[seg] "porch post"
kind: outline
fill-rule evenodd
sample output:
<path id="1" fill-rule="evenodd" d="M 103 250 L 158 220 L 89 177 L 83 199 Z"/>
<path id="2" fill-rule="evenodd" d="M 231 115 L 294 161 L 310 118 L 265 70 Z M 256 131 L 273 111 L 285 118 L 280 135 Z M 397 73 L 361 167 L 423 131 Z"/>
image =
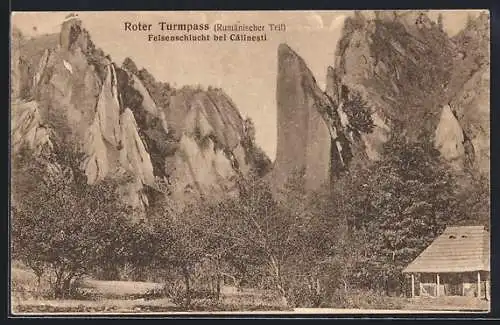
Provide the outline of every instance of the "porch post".
<path id="1" fill-rule="evenodd" d="M 477 274 L 477 295 L 480 300 L 481 297 L 481 282 L 480 271 L 478 271 Z"/>
<path id="2" fill-rule="evenodd" d="M 414 286 L 415 282 L 414 275 L 412 272 L 411 277 L 411 297 L 414 298 L 415 296 L 415 288 Z"/>
<path id="3" fill-rule="evenodd" d="M 437 282 L 436 291 L 436 296 L 439 296 L 440 279 L 438 272 L 436 275 L 436 284 Z"/>

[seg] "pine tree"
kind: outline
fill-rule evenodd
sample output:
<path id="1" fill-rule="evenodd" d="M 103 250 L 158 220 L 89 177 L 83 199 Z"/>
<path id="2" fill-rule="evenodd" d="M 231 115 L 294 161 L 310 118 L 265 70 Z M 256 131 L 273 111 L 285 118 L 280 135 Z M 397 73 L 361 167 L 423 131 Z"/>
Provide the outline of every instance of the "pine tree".
<path id="1" fill-rule="evenodd" d="M 128 57 L 123 61 L 122 66 L 123 68 L 136 75 L 140 72 L 139 71 L 136 64 L 135 63 L 131 58 Z"/>
<path id="2" fill-rule="evenodd" d="M 358 273 L 354 275 L 358 283 L 371 287 L 375 284 L 381 289 L 385 288 L 384 284 L 388 279 L 401 280 L 401 270 L 435 239 L 447 225 L 457 224 L 463 216 L 457 195 L 454 177 L 444 163 L 440 161 L 439 154 L 426 143 L 408 143 L 402 140 L 392 140 L 387 144 L 384 158 L 370 168 L 357 173 L 345 186 L 341 194 L 346 198 L 340 207 L 338 214 L 347 216 L 354 240 L 360 239 L 364 258 L 358 261 Z"/>

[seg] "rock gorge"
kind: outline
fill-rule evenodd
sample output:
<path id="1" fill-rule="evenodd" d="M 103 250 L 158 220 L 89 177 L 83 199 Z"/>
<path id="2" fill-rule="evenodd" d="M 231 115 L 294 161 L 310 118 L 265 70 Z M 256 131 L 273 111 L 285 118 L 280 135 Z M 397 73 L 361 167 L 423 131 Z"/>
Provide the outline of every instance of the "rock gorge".
<path id="1" fill-rule="evenodd" d="M 120 188 L 121 196 L 126 202 L 136 207 L 144 208 L 150 205 L 150 200 L 165 195 L 180 201 L 199 197 L 206 198 L 217 197 L 237 192 L 237 178 L 248 173 L 254 164 L 251 151 L 255 145 L 247 140 L 245 122 L 231 99 L 220 89 L 201 90 L 188 87 L 171 92 L 168 107 L 161 107 L 156 104 L 142 80 L 134 73 L 116 65 L 102 50 L 96 48 L 79 18 L 69 17 L 62 25 L 60 33 L 26 40 L 17 30 L 13 35 L 11 68 L 12 78 L 11 118 L 12 122 L 11 141 L 14 154 L 25 145 L 38 154 L 51 151 L 55 143 L 67 143 L 83 155 L 80 167 L 85 174 L 87 183 L 94 184 L 108 177 L 122 177 L 126 180 Z"/>
<path id="2" fill-rule="evenodd" d="M 277 145 L 276 158 L 267 177 L 275 187 L 281 187 L 294 172 L 303 171 L 305 188 L 314 190 L 334 182 L 341 172 L 379 159 L 385 143 L 393 136 L 400 136 L 412 141 L 429 141 L 455 169 L 489 176 L 489 16 L 483 13 L 454 37 L 450 37 L 422 11 L 356 11 L 354 16 L 346 18 L 335 56 L 326 72 L 326 88 L 321 90 L 305 61 L 285 43 L 277 48 Z M 204 90 L 186 87 L 166 91 L 167 101 L 161 103 L 153 98 L 148 79 L 134 68 L 118 66 L 92 43 L 80 20 L 73 18 L 63 22 L 61 33 L 27 40 L 15 31 L 12 40 L 11 90 L 12 98 L 12 142 L 13 154 L 25 144 L 37 153 L 51 150 L 55 143 L 63 141 L 73 144 L 85 155 L 80 167 L 91 185 L 105 178 L 127 174 L 131 176 L 121 189 L 123 199 L 135 206 L 146 207 L 159 196 L 169 196 L 180 202 L 199 198 L 210 199 L 238 192 L 237 186 L 239 177 L 247 175 L 260 164 L 271 164 L 249 139 L 251 132 L 232 100 L 220 88 Z M 371 121 L 369 127 L 360 127 L 358 112 L 353 111 L 353 102 L 367 104 Z"/>

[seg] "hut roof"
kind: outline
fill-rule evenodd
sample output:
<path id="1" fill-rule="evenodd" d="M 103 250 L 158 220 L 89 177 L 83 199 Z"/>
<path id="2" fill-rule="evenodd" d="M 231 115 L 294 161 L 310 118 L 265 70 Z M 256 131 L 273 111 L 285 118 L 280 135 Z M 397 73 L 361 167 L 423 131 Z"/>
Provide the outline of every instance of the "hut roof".
<path id="1" fill-rule="evenodd" d="M 411 263 L 403 270 L 403 273 L 455 273 L 481 271 L 490 271 L 490 236 L 488 231 L 482 226 L 456 226 L 452 227 L 447 227 L 444 232 Z"/>

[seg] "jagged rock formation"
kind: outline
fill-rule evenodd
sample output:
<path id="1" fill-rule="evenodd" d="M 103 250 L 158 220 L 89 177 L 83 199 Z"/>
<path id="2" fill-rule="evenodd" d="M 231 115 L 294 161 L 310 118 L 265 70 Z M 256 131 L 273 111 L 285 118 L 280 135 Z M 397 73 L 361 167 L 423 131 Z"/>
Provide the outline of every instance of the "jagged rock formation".
<path id="1" fill-rule="evenodd" d="M 13 130 L 16 138 L 27 140 L 29 133 L 25 132 L 26 122 L 16 116 L 33 116 L 33 124 L 43 125 L 44 129 L 38 126 L 38 130 L 50 129 L 54 136 L 44 142 L 59 141 L 75 144 L 84 154 L 84 160 L 80 163 L 89 184 L 93 184 L 107 177 L 118 174 L 122 168 L 136 176 L 133 182 L 153 186 L 154 180 L 150 159 L 138 135 L 134 116 L 119 101 L 119 94 L 115 67 L 111 61 L 102 58 L 101 62 L 91 62 L 93 46 L 88 35 L 82 28 L 80 20 L 73 18 L 63 22 L 59 38 L 52 35 L 44 37 L 59 40 L 57 46 L 47 47 L 27 40 L 20 52 L 32 61 L 23 61 L 20 65 L 28 69 L 28 74 L 22 74 L 20 97 L 31 102 L 18 105 L 20 112 L 12 118 L 17 127 Z M 135 206 L 148 204 L 141 187 L 136 186 L 127 194 Z M 41 133 L 40 137 L 45 140 L 48 136 Z M 98 69 L 105 73 L 99 76 Z"/>
<path id="2" fill-rule="evenodd" d="M 279 187 L 283 186 L 293 173 L 304 173 L 304 186 L 308 189 L 317 189 L 331 180 L 332 171 L 338 170 L 345 165 L 349 155 L 347 143 L 345 141 L 344 128 L 334 102 L 336 97 L 334 93 L 325 93 L 317 85 L 315 79 L 303 60 L 289 47 L 285 44 L 281 44 L 278 49 L 277 101 L 278 131 L 278 138 L 276 158 L 271 176 L 273 180 L 273 184 Z"/>
<path id="3" fill-rule="evenodd" d="M 305 169 L 306 186 L 310 188 L 313 182 L 317 187 L 329 179 L 330 166 L 330 135 L 326 123 L 322 118 L 317 109 L 317 99 L 324 96 L 316 84 L 313 76 L 301 58 L 286 45 L 282 44 L 278 50 L 277 98 L 278 134 L 278 139 L 275 166 L 273 170 L 273 179 L 278 184 L 283 184 L 292 173 Z"/>
<path id="4" fill-rule="evenodd" d="M 490 168 L 490 74 L 489 65 L 475 72 L 463 87 L 450 102 L 451 107 L 454 109 L 454 113 L 462 127 L 464 138 L 465 167 L 469 167 L 480 172 L 482 175 L 489 175 Z"/>
<path id="5" fill-rule="evenodd" d="M 433 141 L 436 147 L 458 169 L 472 167 L 474 171 L 485 173 L 489 166 L 489 66 L 488 59 L 489 55 L 488 14 L 483 14 L 460 34 L 452 39 L 427 16 L 425 11 L 386 11 L 358 12 L 353 17 L 346 19 L 343 35 L 338 44 L 334 68 L 328 71 L 327 93 L 335 94 L 341 107 L 343 98 L 354 92 L 361 94 L 371 108 L 375 126 L 372 133 L 362 134 L 360 145 L 364 150 L 353 150 L 356 161 L 365 159 L 374 160 L 379 157 L 383 144 L 392 136 L 402 136 L 412 141 Z"/>
<path id="6" fill-rule="evenodd" d="M 362 87 L 354 85 L 350 88 L 343 83 L 339 77 L 340 75 L 337 70 L 329 66 L 327 69 L 327 82 L 325 91 L 330 97 L 334 99 L 334 106 L 339 115 L 342 127 L 346 130 L 346 136 L 349 141 L 350 150 L 352 155 L 356 157 L 354 163 L 362 163 L 368 161 L 373 161 L 378 159 L 382 150 L 382 146 L 389 138 L 391 130 L 373 107 L 373 102 L 368 99 Z M 353 129 L 345 108 L 345 104 L 351 100 L 354 94 L 360 94 L 367 101 L 367 105 L 372 109 L 371 113 L 371 117 L 373 125 L 370 132 L 359 132 L 355 135 L 348 131 Z M 350 162 L 353 163 L 351 158 Z"/>
<path id="7" fill-rule="evenodd" d="M 413 141 L 432 141 L 454 168 L 489 173 L 489 53 L 488 15 L 482 15 L 452 39 L 422 12 L 375 11 L 359 13 L 345 20 L 343 35 L 339 42 L 333 67 L 328 67 L 326 90 L 320 89 L 305 62 L 285 44 L 279 45 L 277 85 L 278 139 L 276 160 L 269 177 L 274 185 L 282 186 L 294 172 L 303 172 L 306 189 L 315 189 L 334 180 L 338 174 L 356 164 L 364 164 L 379 159 L 385 142 L 392 136 L 401 136 Z M 136 206 L 147 206 L 156 195 L 167 196 L 178 202 L 198 198 L 210 199 L 236 192 L 237 179 L 255 169 L 258 159 L 264 161 L 235 105 L 222 90 L 185 87 L 181 89 L 162 88 L 145 70 L 138 71 L 134 63 L 118 67 L 94 44 L 78 19 L 70 18 L 62 24 L 61 33 L 27 40 L 14 32 L 12 44 L 12 143 L 15 152 L 24 144 L 38 152 L 58 142 L 75 143 L 84 156 L 81 166 L 90 184 L 96 183 L 105 178 L 128 174 L 133 176 L 120 190 L 124 200 Z M 368 113 L 359 107 L 370 108 Z"/>
<path id="8" fill-rule="evenodd" d="M 172 181 L 176 186 L 174 195 L 180 199 L 189 197 L 189 193 L 198 193 L 207 198 L 217 193 L 234 191 L 235 183 L 234 179 L 240 175 L 248 173 L 250 167 L 242 142 L 245 136 L 244 132 L 243 121 L 237 109 L 230 99 L 220 90 L 211 90 L 205 91 L 185 88 L 177 92 L 171 99 L 170 106 L 167 112 L 167 120 L 170 121 L 173 137 L 179 141 L 179 148 L 171 159 L 175 163 L 167 165 L 167 171 Z"/>
<path id="9" fill-rule="evenodd" d="M 482 175 L 489 176 L 490 168 L 490 50 L 489 17 L 487 13 L 483 13 L 462 31 L 452 39 L 458 53 L 455 57 L 452 77 L 453 83 L 449 85 L 447 93 L 448 102 L 463 131 L 465 152 L 464 167 L 479 171 Z"/>
<path id="10" fill-rule="evenodd" d="M 451 62 L 451 50 L 447 41 L 447 36 L 436 28 L 430 27 L 432 23 L 423 13 L 415 12 L 379 12 L 375 12 L 375 19 L 367 19 L 361 14 L 346 20 L 343 36 L 338 45 L 335 67 L 342 85 L 341 89 L 350 90 L 355 89 L 361 93 L 381 122 L 395 132 L 401 132 L 413 140 L 428 136 L 435 129 L 439 116 L 441 103 L 438 94 L 448 78 L 446 68 Z"/>
<path id="11" fill-rule="evenodd" d="M 464 159 L 464 140 L 463 131 L 458 121 L 454 115 L 449 105 L 443 106 L 443 109 L 439 123 L 436 129 L 435 140 L 435 144 L 438 150 L 440 151 L 444 158 L 448 160 L 454 168 L 460 169 L 463 167 Z"/>
<path id="12" fill-rule="evenodd" d="M 11 127 L 12 129 L 11 145 L 14 152 L 16 152 L 24 145 L 37 153 L 41 153 L 43 149 L 50 150 L 53 146 L 50 137 L 50 130 L 42 125 L 38 109 L 37 103 L 33 101 L 29 102 L 14 103 L 11 105 L 12 123 Z"/>
<path id="13" fill-rule="evenodd" d="M 39 153 L 42 147 L 50 148 L 54 142 L 72 143 L 84 156 L 80 166 L 89 184 L 95 184 L 107 177 L 130 176 L 120 189 L 121 196 L 125 202 L 137 207 L 149 206 L 151 197 L 172 195 L 174 199 L 209 198 L 225 195 L 235 187 L 236 178 L 248 172 L 253 164 L 248 154 L 248 146 L 243 145 L 246 136 L 242 118 L 234 104 L 221 90 L 196 91 L 178 90 L 167 107 L 161 107 L 156 104 L 142 80 L 133 72 L 115 65 L 103 51 L 95 47 L 79 19 L 75 17 L 69 17 L 63 22 L 60 34 L 43 36 L 44 42 L 40 42 L 39 38 L 24 40 L 20 34 L 16 36 L 17 45 L 13 46 L 12 83 L 12 96 L 18 103 L 12 106 L 13 138 L 14 154 L 24 143 Z M 192 195 L 186 195 L 191 189 Z"/>
<path id="14" fill-rule="evenodd" d="M 278 48 L 277 106 L 278 112 L 278 136 L 277 157 L 271 174 L 274 184 L 282 186 L 294 171 L 304 171 L 305 187 L 316 190 L 322 184 L 333 181 L 340 172 L 359 164 L 364 165 L 379 159 L 385 144 L 391 137 L 402 137 L 410 141 L 431 141 L 456 170 L 468 169 L 483 174 L 489 173 L 489 55 L 488 15 L 482 15 L 461 33 L 452 39 L 422 11 L 356 11 L 354 16 L 346 19 L 343 34 L 338 44 L 334 66 L 327 69 L 325 93 L 321 91 L 303 60 L 285 44 Z"/>

